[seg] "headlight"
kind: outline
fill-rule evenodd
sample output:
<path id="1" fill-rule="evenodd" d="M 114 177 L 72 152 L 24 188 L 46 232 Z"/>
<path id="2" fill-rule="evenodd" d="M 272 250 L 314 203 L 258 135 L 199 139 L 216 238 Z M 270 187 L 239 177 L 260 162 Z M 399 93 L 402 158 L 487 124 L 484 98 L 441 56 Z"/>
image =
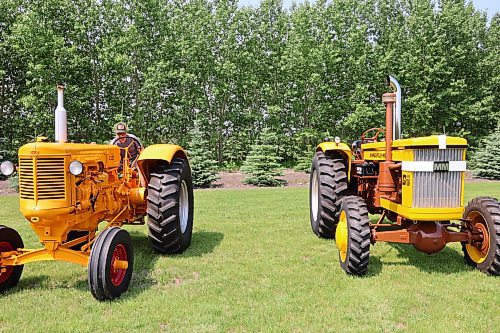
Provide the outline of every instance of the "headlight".
<path id="1" fill-rule="evenodd" d="M 81 162 L 74 160 L 76 161 L 72 161 L 69 165 L 69 169 L 70 173 L 76 176 L 81 174 L 83 171 L 83 165 Z"/>
<path id="2" fill-rule="evenodd" d="M 15 170 L 15 167 L 13 163 L 9 161 L 5 161 L 0 164 L 0 173 L 1 173 L 6 176 L 9 176 L 13 174 Z"/>
<path id="3" fill-rule="evenodd" d="M 339 138 L 338 136 L 334 138 L 334 142 L 337 144 L 339 144 L 341 141 L 340 136 Z"/>

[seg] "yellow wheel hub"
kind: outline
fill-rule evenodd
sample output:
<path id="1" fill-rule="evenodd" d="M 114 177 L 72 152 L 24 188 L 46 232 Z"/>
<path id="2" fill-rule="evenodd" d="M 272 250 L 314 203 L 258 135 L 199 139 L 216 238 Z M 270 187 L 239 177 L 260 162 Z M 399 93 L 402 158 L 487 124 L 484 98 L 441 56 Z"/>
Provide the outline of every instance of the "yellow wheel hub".
<path id="1" fill-rule="evenodd" d="M 345 261 L 347 256 L 348 238 L 348 234 L 346 214 L 345 211 L 341 211 L 340 218 L 335 233 L 336 245 L 339 251 L 341 261 L 343 262 Z"/>

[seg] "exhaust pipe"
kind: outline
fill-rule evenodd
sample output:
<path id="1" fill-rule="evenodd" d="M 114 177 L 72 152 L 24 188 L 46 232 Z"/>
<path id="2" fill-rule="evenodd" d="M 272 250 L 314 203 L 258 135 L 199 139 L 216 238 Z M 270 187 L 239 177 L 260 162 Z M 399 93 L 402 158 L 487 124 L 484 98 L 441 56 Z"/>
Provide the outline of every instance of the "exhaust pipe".
<path id="1" fill-rule="evenodd" d="M 58 102 L 57 106 L 55 110 L 55 141 L 59 143 L 63 143 L 67 142 L 67 113 L 64 107 L 64 92 L 65 86 L 62 84 L 58 84 L 57 87 Z"/>
<path id="2" fill-rule="evenodd" d="M 401 92 L 401 88 L 397 80 L 392 76 L 390 75 L 386 77 L 386 85 L 391 87 L 396 94 L 396 106 L 393 110 L 393 126 L 392 124 L 393 131 L 392 140 L 396 140 L 401 138 L 401 96 L 402 96 Z"/>

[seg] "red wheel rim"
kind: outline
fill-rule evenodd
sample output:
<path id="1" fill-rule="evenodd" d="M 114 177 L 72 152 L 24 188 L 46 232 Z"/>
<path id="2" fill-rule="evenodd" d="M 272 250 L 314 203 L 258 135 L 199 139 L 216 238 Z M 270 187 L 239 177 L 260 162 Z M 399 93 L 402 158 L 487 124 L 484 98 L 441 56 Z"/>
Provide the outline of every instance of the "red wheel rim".
<path id="1" fill-rule="evenodd" d="M 0 284 L 6 282 L 11 275 L 13 271 L 14 267 L 12 266 L 9 266 L 1 268 L 6 270 L 3 272 L 0 271 Z M 3 252 L 7 252 L 14 251 L 14 249 L 10 243 L 8 242 L 0 242 L 0 253 Z"/>
<path id="2" fill-rule="evenodd" d="M 128 261 L 128 258 L 126 249 L 124 245 L 122 244 L 118 244 L 115 248 L 113 252 L 111 263 L 110 271 L 111 275 L 111 281 L 114 286 L 119 286 L 123 281 L 125 277 L 127 269 L 114 269 L 114 264 L 116 260 L 127 261 Z"/>
<path id="3" fill-rule="evenodd" d="M 483 241 L 481 242 L 481 246 L 478 247 L 478 249 L 482 254 L 487 255 L 489 248 L 490 239 L 488 230 L 486 225 L 485 225 L 481 223 L 476 223 L 475 226 L 482 234 L 483 236 Z"/>
<path id="4" fill-rule="evenodd" d="M 482 241 L 471 244 L 466 244 L 466 249 L 469 256 L 476 264 L 482 263 L 487 257 L 489 252 L 490 244 L 490 236 L 489 231 L 484 217 L 479 211 L 473 211 L 468 214 L 467 218 L 471 220 L 473 225 L 473 230 L 481 233 L 482 237 Z"/>

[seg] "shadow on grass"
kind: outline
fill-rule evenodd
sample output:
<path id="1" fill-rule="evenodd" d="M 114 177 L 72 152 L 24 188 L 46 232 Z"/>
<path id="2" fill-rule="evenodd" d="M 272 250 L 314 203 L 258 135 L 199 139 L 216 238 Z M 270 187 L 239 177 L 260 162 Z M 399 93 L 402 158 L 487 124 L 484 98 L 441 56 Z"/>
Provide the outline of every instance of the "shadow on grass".
<path id="1" fill-rule="evenodd" d="M 37 275 L 35 276 L 30 276 L 25 278 L 24 279 L 22 275 L 21 278 L 17 286 L 13 289 L 11 289 L 15 292 L 16 291 L 31 289 L 44 289 L 48 288 L 46 286 L 50 278 L 48 275 Z"/>
<path id="2" fill-rule="evenodd" d="M 155 264 L 161 256 L 153 250 L 147 235 L 141 232 L 135 231 L 129 231 L 132 240 L 134 253 L 134 264 L 131 281 L 127 292 L 120 298 L 127 298 L 134 297 L 152 287 L 155 283 L 152 273 L 154 269 Z"/>
<path id="3" fill-rule="evenodd" d="M 175 255 L 162 255 L 154 251 L 147 236 L 143 233 L 136 231 L 130 231 L 134 252 L 134 265 L 131 283 L 127 292 L 120 299 L 132 298 L 149 289 L 156 284 L 153 273 L 156 262 L 163 257 L 173 260 L 177 258 L 198 257 L 210 253 L 222 242 L 224 235 L 218 232 L 199 231 L 193 233 L 191 245 L 183 254 Z M 22 277 L 17 286 L 6 293 L 13 293 L 28 289 L 33 290 L 46 290 L 52 288 L 65 288 L 69 287 L 84 292 L 88 292 L 87 270 L 83 269 L 80 276 L 75 280 L 74 276 L 60 280 L 57 276 L 39 275 L 31 276 L 24 278 Z M 89 297 L 92 297 L 89 291 Z"/>
<path id="4" fill-rule="evenodd" d="M 407 259 L 407 262 L 387 262 L 381 261 L 382 265 L 395 265 L 399 266 L 406 265 L 411 265 L 422 271 L 429 273 L 454 274 L 471 270 L 471 268 L 465 263 L 462 255 L 455 250 L 448 247 L 446 247 L 441 251 L 432 255 L 428 255 L 419 251 L 409 244 L 405 244 L 389 243 L 390 246 L 397 251 L 397 257 Z"/>
<path id="5" fill-rule="evenodd" d="M 192 233 L 192 239 L 190 247 L 184 253 L 175 255 L 163 255 L 157 252 L 153 249 L 147 236 L 140 232 L 132 231 L 130 233 L 134 247 L 134 269 L 130 286 L 127 293 L 122 296 L 121 299 L 133 298 L 155 285 L 156 281 L 153 276 L 156 262 L 163 257 L 169 260 L 174 260 L 179 258 L 194 257 L 198 257 L 212 252 L 218 244 L 220 244 L 223 238 L 223 234 L 216 232 L 200 231 Z"/>
<path id="6" fill-rule="evenodd" d="M 64 289 L 69 287 L 81 291 L 88 291 L 87 275 L 86 271 L 82 270 L 82 275 L 75 280 L 74 277 L 68 277 L 62 278 L 55 275 L 37 275 L 25 277 L 21 276 L 19 283 L 14 288 L 10 289 L 7 293 L 14 293 L 19 292 L 25 290 L 40 290 L 47 291 L 53 289 L 58 289 L 60 288 Z"/>
<path id="7" fill-rule="evenodd" d="M 373 277 L 378 275 L 381 273 L 383 264 L 380 259 L 376 256 L 370 256 L 369 261 L 368 271 L 364 277 Z"/>
<path id="8" fill-rule="evenodd" d="M 193 233 L 190 247 L 189 247 L 184 253 L 172 256 L 172 258 L 198 257 L 202 256 L 209 253 L 213 252 L 216 247 L 221 243 L 225 235 L 219 232 L 214 232 L 201 230 Z"/>

